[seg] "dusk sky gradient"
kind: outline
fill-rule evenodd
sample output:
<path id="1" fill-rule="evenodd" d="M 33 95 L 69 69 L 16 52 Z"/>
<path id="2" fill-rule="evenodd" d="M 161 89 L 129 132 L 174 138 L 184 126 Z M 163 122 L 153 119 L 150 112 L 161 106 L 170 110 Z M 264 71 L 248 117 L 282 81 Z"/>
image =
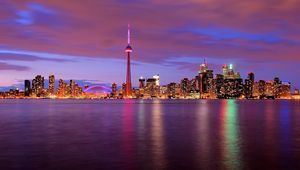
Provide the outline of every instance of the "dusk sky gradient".
<path id="1" fill-rule="evenodd" d="M 139 76 L 150 77 L 158 73 L 161 77 L 161 83 L 178 82 L 183 78 L 192 78 L 198 74 L 199 66 L 205 57 L 210 68 L 214 69 L 214 73 L 221 73 L 221 66 L 225 63 L 233 63 L 236 70 L 245 78 L 248 72 L 254 72 L 256 80 L 262 79 L 271 80 L 277 75 L 284 81 L 290 81 L 293 88 L 299 88 L 300 62 L 300 0 L 186 0 L 182 1 L 166 0 L 47 0 L 0 0 L 0 87 L 14 86 L 23 88 L 20 83 L 25 79 L 33 79 L 35 75 L 40 74 L 48 78 L 49 74 L 54 74 L 57 79 L 61 78 L 66 80 L 73 79 L 81 81 L 91 81 L 97 83 L 111 83 L 116 82 L 120 84 L 125 81 L 126 67 L 126 55 L 124 50 L 127 45 L 127 24 L 130 23 L 132 30 L 132 84 L 136 87 Z"/>

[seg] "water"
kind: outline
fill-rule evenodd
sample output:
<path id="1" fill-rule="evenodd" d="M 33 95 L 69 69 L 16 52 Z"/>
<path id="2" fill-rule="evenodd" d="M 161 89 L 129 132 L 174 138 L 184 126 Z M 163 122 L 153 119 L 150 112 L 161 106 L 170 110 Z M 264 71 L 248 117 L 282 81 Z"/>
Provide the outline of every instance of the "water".
<path id="1" fill-rule="evenodd" d="M 300 102 L 283 100 L 267 100 L 263 101 L 253 100 L 108 100 L 0 100 L 0 169 L 149 169 L 300 169 Z"/>

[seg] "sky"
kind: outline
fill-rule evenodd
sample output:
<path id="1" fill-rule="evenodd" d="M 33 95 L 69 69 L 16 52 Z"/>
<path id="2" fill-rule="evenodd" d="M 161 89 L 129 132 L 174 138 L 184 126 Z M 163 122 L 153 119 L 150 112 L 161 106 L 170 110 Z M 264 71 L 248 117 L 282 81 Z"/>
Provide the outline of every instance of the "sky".
<path id="1" fill-rule="evenodd" d="M 38 73 L 46 77 L 53 73 L 57 79 L 73 79 L 83 82 L 105 83 L 109 84 L 115 82 L 119 84 L 125 82 L 126 68 L 127 24 L 131 24 L 132 68 L 132 77 L 133 85 L 137 86 L 138 77 L 151 77 L 156 74 L 160 74 L 161 84 L 177 82 L 186 77 L 190 79 L 197 75 L 200 65 L 205 58 L 210 68 L 216 73 L 221 73 L 221 68 L 224 63 L 233 63 L 236 71 L 240 72 L 244 79 L 249 72 L 254 72 L 256 80 L 271 80 L 278 76 L 281 80 L 291 82 L 293 88 L 300 88 L 300 0 L 187 0 L 181 1 L 173 0 L 86 0 L 0 0 L 0 90 L 12 87 L 18 87 L 22 89 L 22 82 L 26 79 L 33 79 Z"/>

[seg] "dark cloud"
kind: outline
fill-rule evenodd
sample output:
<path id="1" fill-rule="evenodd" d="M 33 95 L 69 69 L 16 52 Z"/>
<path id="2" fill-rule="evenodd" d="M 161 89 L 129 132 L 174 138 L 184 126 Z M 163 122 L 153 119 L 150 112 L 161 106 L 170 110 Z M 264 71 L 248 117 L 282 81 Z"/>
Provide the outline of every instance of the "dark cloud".
<path id="1" fill-rule="evenodd" d="M 34 55 L 18 54 L 2 53 L 0 53 L 0 62 L 1 60 L 4 61 L 8 61 L 12 60 L 21 61 L 43 61 L 60 62 L 71 62 L 73 61 L 69 59 L 57 58 L 48 58 L 33 56 Z"/>
<path id="2" fill-rule="evenodd" d="M 26 66 L 22 66 L 10 64 L 2 62 L 0 62 L 0 69 L 1 71 L 6 70 L 22 71 L 26 71 L 30 70 L 30 68 Z"/>

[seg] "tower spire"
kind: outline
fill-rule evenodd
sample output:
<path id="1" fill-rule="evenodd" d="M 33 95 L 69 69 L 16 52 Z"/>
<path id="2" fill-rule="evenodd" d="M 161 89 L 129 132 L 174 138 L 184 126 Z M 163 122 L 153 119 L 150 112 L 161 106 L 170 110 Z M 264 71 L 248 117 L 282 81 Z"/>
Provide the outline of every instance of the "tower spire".
<path id="1" fill-rule="evenodd" d="M 128 40 L 127 38 L 128 42 L 128 45 L 130 45 L 130 24 L 128 22 Z"/>

